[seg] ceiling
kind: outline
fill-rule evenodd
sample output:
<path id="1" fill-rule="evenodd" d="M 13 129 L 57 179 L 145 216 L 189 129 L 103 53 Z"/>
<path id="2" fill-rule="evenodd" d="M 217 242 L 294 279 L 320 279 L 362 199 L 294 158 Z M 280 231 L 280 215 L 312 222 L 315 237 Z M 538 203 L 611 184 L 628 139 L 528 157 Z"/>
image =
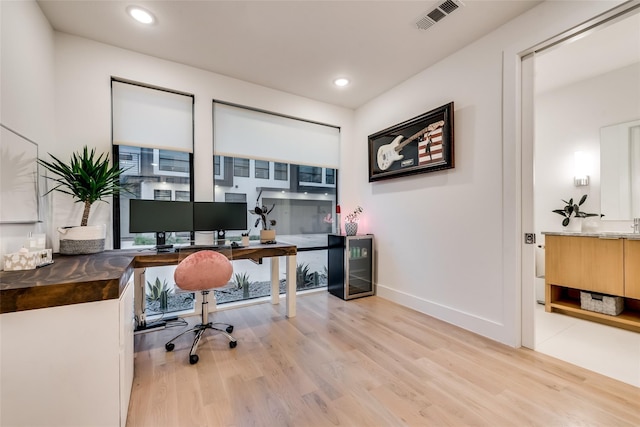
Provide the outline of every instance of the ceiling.
<path id="1" fill-rule="evenodd" d="M 536 57 L 535 66 L 535 88 L 538 93 L 549 91 L 572 83 L 590 78 L 640 62 L 640 13 L 637 11 L 617 21 L 600 26 L 594 31 L 551 49 L 542 52 Z"/>
<path id="2" fill-rule="evenodd" d="M 39 0 L 38 4 L 55 30 L 195 67 L 260 85 L 332 104 L 354 109 L 409 78 L 533 7 L 542 1 L 512 0 L 463 0 L 465 4 L 426 30 L 418 29 L 415 23 L 444 1 L 375 1 L 305 0 L 283 1 L 195 1 L 181 0 L 149 1 L 73 1 Z M 126 7 L 133 4 L 144 7 L 155 15 L 157 22 L 149 27 L 132 20 L 126 13 Z M 338 77 L 348 77 L 353 83 L 340 89 L 331 83 Z"/>

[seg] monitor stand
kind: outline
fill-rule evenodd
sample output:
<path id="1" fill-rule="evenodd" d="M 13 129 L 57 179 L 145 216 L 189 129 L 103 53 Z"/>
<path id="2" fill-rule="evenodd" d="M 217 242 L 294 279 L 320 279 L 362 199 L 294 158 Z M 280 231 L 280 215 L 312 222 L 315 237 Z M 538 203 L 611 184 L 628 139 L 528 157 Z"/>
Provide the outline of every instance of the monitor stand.
<path id="1" fill-rule="evenodd" d="M 173 244 L 166 244 L 166 232 L 156 232 L 156 247 L 155 247 L 158 252 L 168 252 L 173 248 Z"/>

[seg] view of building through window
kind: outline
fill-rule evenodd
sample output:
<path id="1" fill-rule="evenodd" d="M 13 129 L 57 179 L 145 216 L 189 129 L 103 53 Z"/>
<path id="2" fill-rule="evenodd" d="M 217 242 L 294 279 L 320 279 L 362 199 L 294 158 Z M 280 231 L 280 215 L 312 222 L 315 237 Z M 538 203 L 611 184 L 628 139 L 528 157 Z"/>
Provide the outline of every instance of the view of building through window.
<path id="1" fill-rule="evenodd" d="M 303 248 L 326 247 L 328 234 L 335 231 L 336 189 L 334 169 L 330 169 L 256 160 L 215 156 L 214 162 L 220 172 L 214 177 L 215 201 L 247 203 L 248 232 L 252 241 L 258 241 L 261 224 L 254 226 L 258 217 L 250 212 L 256 205 L 273 208 L 268 218 L 276 220 L 276 241 L 295 244 L 299 247 L 296 275 L 298 290 L 308 290 L 326 286 L 326 249 L 306 251 Z M 153 248 L 156 242 L 154 233 L 128 233 L 129 198 L 181 201 L 190 201 L 190 184 L 189 167 L 183 165 L 185 158 L 184 153 L 146 148 L 119 146 L 119 164 L 129 169 L 122 175 L 122 182 L 128 186 L 133 194 L 122 194 L 120 200 L 121 248 Z M 147 268 L 147 314 L 149 318 L 193 310 L 195 298 L 192 294 L 177 292 L 173 283 L 173 267 Z M 234 261 L 234 273 L 230 286 L 214 292 L 218 304 L 268 296 L 270 292 L 270 270 L 268 261 L 261 265 L 246 261 Z M 177 245 L 190 243 L 190 232 L 170 232 L 166 242 Z M 229 230 L 226 235 L 227 242 L 241 240 L 242 230 Z M 213 232 L 199 232 L 195 237 L 209 241 L 213 239 Z M 284 294 L 284 276 L 285 268 L 284 263 L 280 268 L 282 278 L 280 291 Z M 167 165 L 173 165 L 173 171 L 159 166 L 161 157 Z M 235 173 L 242 170 L 242 177 Z"/>

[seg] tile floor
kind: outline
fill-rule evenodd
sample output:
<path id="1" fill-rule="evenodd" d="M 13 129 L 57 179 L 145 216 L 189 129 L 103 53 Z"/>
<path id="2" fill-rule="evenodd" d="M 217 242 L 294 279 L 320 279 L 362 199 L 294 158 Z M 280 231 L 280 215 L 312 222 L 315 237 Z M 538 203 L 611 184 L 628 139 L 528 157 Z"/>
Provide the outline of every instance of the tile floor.
<path id="1" fill-rule="evenodd" d="M 535 350 L 554 357 L 635 386 L 640 388 L 640 333 L 633 332 L 556 313 L 545 313 L 543 305 L 536 304 L 535 315 Z"/>

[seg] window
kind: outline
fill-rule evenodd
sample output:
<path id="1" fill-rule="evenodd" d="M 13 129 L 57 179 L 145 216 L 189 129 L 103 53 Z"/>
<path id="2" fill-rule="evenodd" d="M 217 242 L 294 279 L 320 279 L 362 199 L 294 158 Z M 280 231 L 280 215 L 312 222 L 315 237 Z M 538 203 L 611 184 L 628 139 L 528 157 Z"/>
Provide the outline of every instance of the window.
<path id="1" fill-rule="evenodd" d="M 174 152 L 166 150 L 159 150 L 159 163 L 158 167 L 160 171 L 173 172 L 178 172 L 189 173 L 189 153 L 179 152 Z"/>
<path id="2" fill-rule="evenodd" d="M 221 168 L 221 157 L 216 155 L 215 157 L 214 155 L 214 175 L 219 176 L 221 176 L 222 173 Z"/>
<path id="3" fill-rule="evenodd" d="M 113 201 L 114 235 L 114 248 L 152 248 L 156 243 L 155 233 L 129 233 L 129 204 L 131 199 L 190 201 L 193 193 L 193 185 L 191 173 L 193 158 L 193 112 L 194 96 L 122 82 L 112 79 L 112 113 L 113 159 L 122 166 L 134 166 L 121 176 L 121 183 L 127 186 L 131 192 L 123 192 Z M 169 313 L 193 312 L 195 296 L 191 293 L 173 292 L 174 286 L 173 276 L 174 266 L 153 267 L 146 270 L 145 299 L 147 320 L 152 320 Z M 188 232 L 175 233 L 169 230 L 157 230 L 167 231 L 166 244 L 189 244 L 192 235 Z"/>
<path id="4" fill-rule="evenodd" d="M 232 174 L 236 177 L 250 177 L 249 170 L 250 166 L 249 165 L 249 159 L 243 158 L 234 158 L 233 164 L 234 170 L 234 174 Z"/>
<path id="5" fill-rule="evenodd" d="M 175 200 L 178 201 L 189 201 L 191 200 L 189 191 L 184 191 L 176 190 L 175 193 Z"/>
<path id="6" fill-rule="evenodd" d="M 238 193 L 225 193 L 225 202 L 246 202 L 247 200 L 247 196 L 246 194 Z"/>
<path id="7" fill-rule="evenodd" d="M 335 214 L 336 206 L 337 171 L 339 156 L 339 128 L 214 102 L 214 148 L 215 164 L 225 168 L 233 166 L 233 173 L 224 173 L 221 180 L 216 169 L 214 201 L 246 201 L 249 211 L 257 207 L 268 209 L 267 222 L 275 219 L 276 241 L 296 244 L 299 249 L 296 270 L 298 290 L 311 289 L 326 286 L 327 234 L 336 231 Z M 233 261 L 236 281 L 235 286 L 215 293 L 219 304 L 269 295 L 270 273 L 268 264 L 261 265 L 245 260 Z M 258 239 L 262 228 L 260 216 L 248 213 L 249 237 L 254 241 Z M 226 233 L 226 240 L 241 240 L 241 231 Z M 253 174 L 249 169 L 250 164 L 254 169 Z"/>
<path id="8" fill-rule="evenodd" d="M 299 166 L 298 171 L 298 177 L 300 182 L 322 183 L 322 168 L 318 167 L 304 166 Z"/>
<path id="9" fill-rule="evenodd" d="M 267 161 L 259 160 L 255 160 L 255 178 L 265 179 L 269 179 L 269 162 Z"/>
<path id="10" fill-rule="evenodd" d="M 326 180 L 326 184 L 335 184 L 335 169 L 327 169 L 325 170 Z"/>
<path id="11" fill-rule="evenodd" d="M 170 201 L 172 200 L 171 195 L 171 190 L 155 189 L 154 190 L 154 200 L 159 200 Z"/>
<path id="12" fill-rule="evenodd" d="M 287 163 L 283 163 L 275 162 L 274 165 L 274 178 L 277 180 L 284 180 L 284 181 L 288 180 L 288 165 Z"/>

